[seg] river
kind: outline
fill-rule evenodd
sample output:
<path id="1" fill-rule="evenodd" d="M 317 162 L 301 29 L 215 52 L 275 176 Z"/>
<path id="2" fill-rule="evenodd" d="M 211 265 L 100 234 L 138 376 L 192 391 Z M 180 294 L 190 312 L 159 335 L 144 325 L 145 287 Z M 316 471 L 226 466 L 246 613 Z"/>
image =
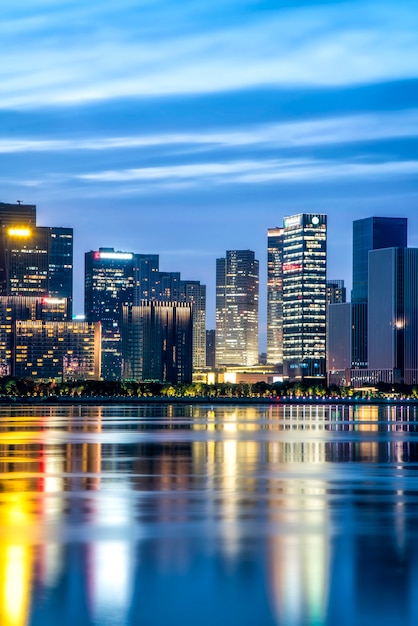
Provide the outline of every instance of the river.
<path id="1" fill-rule="evenodd" d="M 0 407 L 0 622 L 1 626 L 186 626 L 193 623 L 202 626 L 416 626 L 418 619 L 418 410 L 415 405 L 232 405 L 231 404 L 160 403 Z"/>

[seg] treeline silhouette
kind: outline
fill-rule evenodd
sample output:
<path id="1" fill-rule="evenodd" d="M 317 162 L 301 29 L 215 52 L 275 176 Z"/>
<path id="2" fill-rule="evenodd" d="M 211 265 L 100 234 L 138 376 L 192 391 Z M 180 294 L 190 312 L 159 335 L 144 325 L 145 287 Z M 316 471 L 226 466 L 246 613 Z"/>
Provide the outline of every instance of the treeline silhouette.
<path id="1" fill-rule="evenodd" d="M 418 386 L 378 384 L 374 387 L 355 389 L 351 387 L 328 387 L 324 384 L 306 381 L 288 382 L 269 384 L 264 382 L 231 384 L 233 383 L 206 384 L 199 382 L 182 385 L 166 384 L 155 382 L 79 380 L 59 382 L 51 381 L 40 382 L 29 378 L 20 378 L 8 376 L 0 378 L 0 397 L 7 399 L 14 399 L 36 398 L 41 399 L 113 397 L 138 398 L 154 397 L 167 398 L 228 398 L 296 398 L 321 399 L 326 397 L 345 398 L 418 398 Z"/>

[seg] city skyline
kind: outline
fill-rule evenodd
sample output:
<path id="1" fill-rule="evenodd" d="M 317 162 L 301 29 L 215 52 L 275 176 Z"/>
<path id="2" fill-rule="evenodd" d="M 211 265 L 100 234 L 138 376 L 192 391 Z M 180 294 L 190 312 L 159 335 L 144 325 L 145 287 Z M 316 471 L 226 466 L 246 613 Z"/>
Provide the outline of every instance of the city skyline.
<path id="1" fill-rule="evenodd" d="M 74 228 L 75 312 L 82 312 L 83 253 L 103 247 L 159 254 L 163 271 L 173 269 L 208 286 L 208 327 L 214 327 L 215 261 L 227 249 L 253 249 L 260 262 L 260 278 L 266 277 L 266 230 L 279 225 L 285 216 L 306 212 L 327 213 L 329 232 L 328 259 L 330 278 L 342 278 L 351 289 L 351 221 L 375 215 L 409 218 L 411 247 L 418 246 L 418 165 L 416 150 L 418 130 L 418 10 L 415 3 L 370 2 L 330 2 L 322 4 L 306 0 L 295 2 L 214 2 L 209 6 L 186 0 L 174 7 L 165 1 L 139 3 L 130 1 L 90 3 L 68 0 L 57 5 L 42 0 L 4 7 L 0 123 L 1 201 L 36 203 L 40 223 Z M 260 330 L 265 333 L 265 293 L 261 291 Z"/>
<path id="2" fill-rule="evenodd" d="M 260 279 L 260 285 L 258 302 L 259 308 L 259 352 L 266 351 L 268 340 L 268 324 L 267 320 L 268 314 L 268 288 L 269 280 L 267 271 L 268 267 L 269 243 L 270 235 L 276 231 L 281 231 L 282 227 L 266 228 L 266 239 L 264 243 L 264 249 L 261 254 L 261 259 L 266 258 L 258 264 L 265 271 L 259 271 Z M 85 263 L 83 263 L 83 275 L 77 276 L 75 272 L 73 297 L 75 304 L 73 308 L 74 315 L 87 315 L 85 307 Z M 160 254 L 156 251 L 146 254 L 129 250 L 122 246 L 120 250 L 112 247 L 99 247 L 94 250 L 84 251 L 82 258 L 86 259 L 89 255 L 98 255 L 97 250 L 113 250 L 114 254 L 130 255 L 139 259 L 143 258 L 148 263 L 151 259 L 158 267 Z M 202 283 L 202 281 L 188 278 L 180 280 L 180 272 L 174 271 L 160 271 L 159 275 L 162 280 L 162 289 L 164 289 L 164 276 L 168 281 L 165 290 L 170 287 L 173 278 L 185 288 L 185 285 Z M 352 283 L 352 272 L 353 268 L 351 263 L 348 273 L 341 280 L 341 275 L 337 277 L 332 268 L 327 269 L 327 279 L 330 283 L 334 281 L 342 282 L 347 293 L 347 301 L 351 301 L 350 295 Z M 203 298 L 207 302 L 205 319 L 207 320 L 206 328 L 211 329 L 216 327 L 216 304 L 215 292 L 212 298 Z M 346 240 L 346 251 L 349 256 L 343 257 L 352 259 L 353 238 L 354 234 L 353 230 L 356 224 L 356 219 L 350 222 L 350 233 Z M 208 280 L 209 290 L 216 287 L 216 259 L 209 259 L 209 264 L 213 270 L 212 280 Z M 368 216 L 360 220 L 365 222 L 375 219 L 384 221 L 385 219 L 394 220 L 393 215 L 385 218 L 378 216 Z M 0 201 L 3 207 L 20 209 L 24 205 L 14 204 L 5 204 Z M 415 247 L 409 243 L 417 239 L 410 230 L 408 236 L 408 247 Z M 35 204 L 29 204 L 35 215 L 39 215 L 39 207 Z M 55 227 L 55 231 L 73 231 L 72 228 Z M 178 292 L 177 299 L 183 300 L 185 294 Z M 79 260 L 74 256 L 73 267 L 76 268 Z M 38 223 L 38 228 L 47 230 L 49 228 Z M 171 300 L 176 295 L 174 292 L 165 299 Z M 296 216 L 284 215 L 283 221 Z M 408 218 L 400 218 L 395 218 L 399 223 Z M 139 301 L 142 297 L 137 294 L 135 299 Z M 330 237 L 328 236 L 328 249 L 330 244 Z M 77 249 L 75 240 L 73 249 Z M 189 272 L 193 274 L 189 267 Z M 162 294 L 157 298 L 161 298 Z"/>

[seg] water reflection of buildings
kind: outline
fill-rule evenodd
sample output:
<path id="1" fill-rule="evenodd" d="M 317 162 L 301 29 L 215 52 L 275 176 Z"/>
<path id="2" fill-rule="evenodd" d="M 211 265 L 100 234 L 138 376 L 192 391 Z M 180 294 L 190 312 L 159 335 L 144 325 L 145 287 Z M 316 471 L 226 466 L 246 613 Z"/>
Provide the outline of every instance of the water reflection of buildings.
<path id="1" fill-rule="evenodd" d="M 325 416 L 322 406 L 301 407 L 288 407 L 281 413 L 282 421 L 280 425 L 286 438 L 266 443 L 266 457 L 268 465 L 267 498 L 269 509 L 268 516 L 272 529 L 269 535 L 268 562 L 271 597 L 278 625 L 325 624 L 329 578 L 329 517 L 325 468 L 327 461 L 326 432 L 323 427 Z M 306 429 L 296 440 L 288 435 L 290 424 L 303 423 Z"/>
<path id="2" fill-rule="evenodd" d="M 257 510 L 260 506 L 257 496 L 259 483 L 258 478 L 260 448 L 256 434 L 261 428 L 254 407 L 222 407 L 222 414 L 206 407 L 194 412 L 194 418 L 198 421 L 194 428 L 204 430 L 208 433 L 204 441 L 194 441 L 193 446 L 193 474 L 205 477 L 205 490 L 206 496 L 204 504 L 207 520 L 217 520 L 217 530 L 222 538 L 225 557 L 235 557 L 240 549 L 245 531 L 245 519 L 257 518 Z"/>
<path id="3" fill-rule="evenodd" d="M 21 414 L 0 422 L 0 620 L 2 626 L 55 623 L 64 614 L 74 625 L 103 624 L 111 614 L 117 623 L 139 624 L 142 609 L 165 590 L 164 585 L 179 579 L 203 595 L 191 572 L 198 578 L 201 564 L 195 553 L 217 560 L 210 583 L 220 596 L 228 576 L 266 575 L 275 622 L 289 626 L 305 624 L 349 625 L 362 622 L 370 625 L 377 606 L 387 606 L 387 623 L 417 624 L 418 604 L 414 592 L 418 579 L 416 536 L 416 506 L 410 486 L 414 484 L 412 465 L 418 457 L 418 447 L 410 433 L 415 430 L 414 414 L 390 408 L 335 409 L 332 421 L 324 407 L 264 407 L 259 413 L 252 407 L 189 406 L 187 410 L 172 406 L 164 420 L 125 421 L 121 438 L 117 431 L 109 437 L 112 412 L 82 409 Z"/>
<path id="4" fill-rule="evenodd" d="M 300 435 L 297 441 L 275 441 L 267 444 L 269 464 L 273 477 L 269 482 L 270 517 L 277 530 L 270 535 L 270 577 L 278 624 L 322 624 L 346 626 L 357 623 L 374 624 L 378 615 L 380 624 L 415 624 L 418 618 L 418 602 L 411 592 L 417 581 L 418 569 L 408 550 L 418 551 L 411 544 L 411 499 L 405 491 L 407 462 L 418 458 L 416 444 L 412 444 L 410 436 L 404 439 L 405 432 L 416 428 L 406 407 L 359 406 L 347 409 L 349 420 L 342 409 L 339 423 L 322 424 L 323 441 L 302 441 Z M 283 421 L 290 431 L 295 428 L 314 434 L 321 416 L 321 410 L 304 407 L 301 412 L 291 408 L 275 416 Z M 334 428 L 335 439 L 328 433 Z M 345 434 L 342 441 L 339 432 Z"/>
<path id="5" fill-rule="evenodd" d="M 68 593 L 64 594 L 67 605 L 60 608 L 70 614 L 73 603 L 78 602 L 78 616 L 83 606 L 88 606 L 89 585 L 87 581 L 89 556 L 87 548 L 71 551 L 68 546 L 54 539 L 54 531 L 70 513 L 71 508 L 78 497 L 72 498 L 71 493 L 78 486 L 84 490 L 97 488 L 99 483 L 100 465 L 100 443 L 83 444 L 57 443 L 57 430 L 71 432 L 80 428 L 72 422 L 71 408 L 62 422 L 57 417 L 54 409 L 43 408 L 38 411 L 23 411 L 1 422 L 0 431 L 0 621 L 1 626 L 27 626 L 32 603 L 36 604 L 38 589 L 62 585 Z M 100 419 L 93 422 L 84 422 L 82 432 L 96 433 L 101 431 Z M 72 477 L 80 474 L 81 485 L 75 486 Z M 75 618 L 74 623 L 86 623 Z"/>

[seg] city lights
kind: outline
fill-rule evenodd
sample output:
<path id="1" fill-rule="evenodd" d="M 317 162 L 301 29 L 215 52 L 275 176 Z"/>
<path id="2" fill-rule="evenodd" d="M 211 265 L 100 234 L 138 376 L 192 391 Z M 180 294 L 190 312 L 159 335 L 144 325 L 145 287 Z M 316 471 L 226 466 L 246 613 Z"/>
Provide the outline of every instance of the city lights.
<path id="1" fill-rule="evenodd" d="M 31 236 L 31 230 L 28 228 L 23 228 L 13 227 L 8 230 L 8 232 L 9 236 L 16 237 L 27 238 Z"/>
<path id="2" fill-rule="evenodd" d="M 101 251 L 96 253 L 95 254 L 95 258 L 98 259 L 121 260 L 132 260 L 133 258 L 133 254 L 131 253 L 117 252 L 107 252 Z"/>

